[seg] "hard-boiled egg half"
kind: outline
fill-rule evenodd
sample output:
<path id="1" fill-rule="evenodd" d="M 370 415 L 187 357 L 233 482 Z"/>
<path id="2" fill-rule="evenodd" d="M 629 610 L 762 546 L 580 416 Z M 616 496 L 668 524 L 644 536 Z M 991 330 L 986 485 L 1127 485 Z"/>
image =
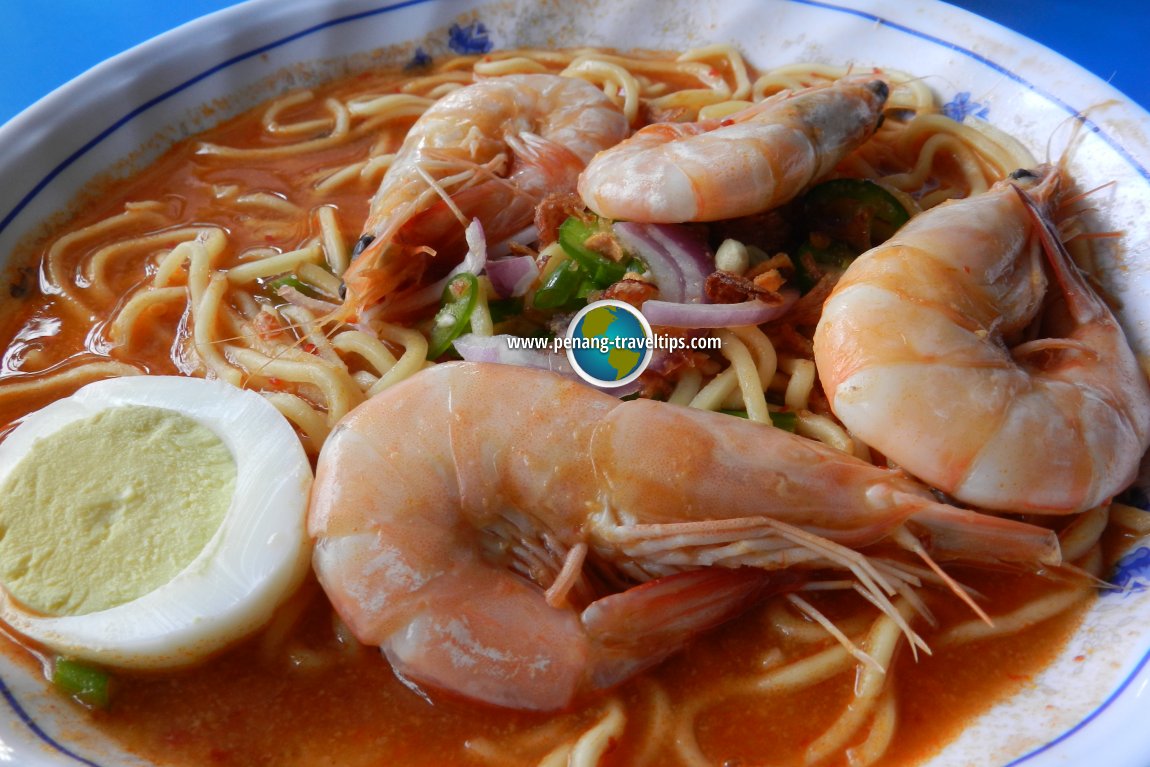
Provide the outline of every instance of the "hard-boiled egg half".
<path id="1" fill-rule="evenodd" d="M 160 668 L 190 664 L 259 628 L 298 586 L 309 568 L 310 544 L 304 527 L 313 472 L 292 426 L 265 398 L 218 381 L 167 376 L 138 376 L 99 381 L 30 415 L 0 443 L 0 618 L 21 634 L 64 655 L 115 667 Z"/>

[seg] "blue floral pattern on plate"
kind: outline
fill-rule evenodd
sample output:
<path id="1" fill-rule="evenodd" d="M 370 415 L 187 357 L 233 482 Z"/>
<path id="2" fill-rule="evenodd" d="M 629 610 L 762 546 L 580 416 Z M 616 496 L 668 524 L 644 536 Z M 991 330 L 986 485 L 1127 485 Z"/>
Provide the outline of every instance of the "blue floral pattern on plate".
<path id="1" fill-rule="evenodd" d="M 1102 595 L 1119 594 L 1124 596 L 1134 592 L 1145 591 L 1150 583 L 1150 547 L 1141 546 L 1118 559 L 1110 579 L 1111 583 L 1118 588 L 1114 590 L 1103 591 Z"/>
<path id="2" fill-rule="evenodd" d="M 963 122 L 967 116 L 971 116 L 985 120 L 989 115 L 989 107 L 972 100 L 970 91 L 963 91 L 957 93 L 952 100 L 943 105 L 942 110 L 945 115 L 958 122 Z"/>
<path id="3" fill-rule="evenodd" d="M 451 49 L 460 55 L 485 54 L 492 50 L 493 44 L 489 38 L 487 29 L 482 22 L 475 21 L 465 27 L 453 23 L 449 30 L 449 37 L 448 44 Z"/>
<path id="4" fill-rule="evenodd" d="M 433 61 L 433 57 L 419 45 L 416 49 L 411 59 L 406 66 L 407 70 L 417 69 L 421 69 L 430 67 Z"/>
<path id="5" fill-rule="evenodd" d="M 474 21 L 467 25 L 453 24 L 449 27 L 447 44 L 452 51 L 461 55 L 468 55 L 485 54 L 491 51 L 494 47 L 489 35 L 487 27 L 481 21 Z M 433 62 L 433 56 L 422 46 L 418 46 L 406 66 L 408 70 L 428 68 Z"/>

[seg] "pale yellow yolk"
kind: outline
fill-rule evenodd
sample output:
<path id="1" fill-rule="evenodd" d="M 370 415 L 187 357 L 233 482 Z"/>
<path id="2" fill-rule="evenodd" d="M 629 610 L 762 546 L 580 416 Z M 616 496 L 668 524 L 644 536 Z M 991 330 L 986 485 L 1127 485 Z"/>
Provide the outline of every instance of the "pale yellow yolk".
<path id="1" fill-rule="evenodd" d="M 236 463 L 226 445 L 211 430 L 177 411 L 141 406 L 121 406 L 72 423 L 35 443 L 0 489 L 0 580 L 13 596 L 28 607 L 50 615 L 76 615 L 98 611 L 136 599 L 166 583 L 193 561 L 218 529 L 230 503 L 235 487 Z"/>

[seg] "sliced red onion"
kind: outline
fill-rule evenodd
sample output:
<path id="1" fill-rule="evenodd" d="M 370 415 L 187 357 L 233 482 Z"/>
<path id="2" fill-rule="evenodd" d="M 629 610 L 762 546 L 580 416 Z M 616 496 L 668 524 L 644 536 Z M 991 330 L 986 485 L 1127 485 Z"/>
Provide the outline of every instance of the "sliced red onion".
<path id="1" fill-rule="evenodd" d="M 454 341 L 454 348 L 465 361 L 474 362 L 506 364 L 515 366 L 547 370 L 587 385 L 591 385 L 576 373 L 564 353 L 541 349 L 512 348 L 508 340 L 511 336 L 504 334 L 489 336 L 480 336 L 473 333 L 465 333 Z M 622 386 L 610 388 L 593 386 L 592 388 L 620 397 L 637 392 L 642 386 L 637 380 Z"/>
<path id="2" fill-rule="evenodd" d="M 652 326 L 683 328 L 717 328 L 756 325 L 776 319 L 786 313 L 797 299 L 799 294 L 785 290 L 782 294 L 783 301 L 772 303 L 758 299 L 732 304 L 714 304 L 678 303 L 659 300 L 649 300 L 643 303 L 641 311 Z"/>
<path id="3" fill-rule="evenodd" d="M 707 276 L 714 270 L 714 259 L 705 242 L 690 228 L 676 225 L 629 222 L 621 222 L 613 224 L 613 230 L 623 246 L 632 252 L 647 265 L 663 299 L 677 303 L 706 302 L 704 287 Z"/>
<path id="4" fill-rule="evenodd" d="M 517 256 L 488 261 L 486 265 L 486 273 L 496 294 L 501 298 L 518 297 L 524 295 L 539 276 L 539 269 L 534 258 L 528 255 Z"/>

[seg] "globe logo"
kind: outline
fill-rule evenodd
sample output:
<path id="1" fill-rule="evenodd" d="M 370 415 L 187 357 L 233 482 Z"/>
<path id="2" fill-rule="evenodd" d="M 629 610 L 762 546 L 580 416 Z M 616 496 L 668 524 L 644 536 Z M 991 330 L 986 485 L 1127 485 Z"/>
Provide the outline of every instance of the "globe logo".
<path id="1" fill-rule="evenodd" d="M 618 300 L 605 300 L 589 304 L 575 316 L 568 329 L 566 346 L 568 358 L 577 373 L 588 382 L 601 387 L 617 387 L 632 382 L 641 375 L 650 361 L 653 349 L 653 333 L 645 317 L 631 305 Z"/>

